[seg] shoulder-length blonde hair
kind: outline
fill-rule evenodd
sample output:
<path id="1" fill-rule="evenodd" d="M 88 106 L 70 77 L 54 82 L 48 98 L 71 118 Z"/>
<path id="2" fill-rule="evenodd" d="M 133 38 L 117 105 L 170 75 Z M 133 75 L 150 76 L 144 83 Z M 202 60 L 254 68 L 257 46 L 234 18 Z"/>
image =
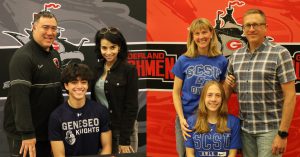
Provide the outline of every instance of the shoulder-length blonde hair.
<path id="1" fill-rule="evenodd" d="M 193 21 L 189 27 L 189 30 L 187 42 L 187 51 L 183 54 L 185 55 L 192 58 L 199 56 L 198 49 L 198 47 L 193 38 L 193 34 L 196 30 L 203 29 L 208 29 L 212 34 L 212 38 L 209 45 L 208 52 L 208 57 L 213 57 L 218 56 L 222 54 L 218 47 L 218 43 L 216 34 L 215 30 L 212 26 L 208 19 L 203 18 L 199 18 L 194 20 Z"/>
<path id="2" fill-rule="evenodd" d="M 205 103 L 205 101 L 208 89 L 210 86 L 215 85 L 219 88 L 221 92 L 221 96 L 222 100 L 220 108 L 218 110 L 218 117 L 216 125 L 216 132 L 220 133 L 224 133 L 230 131 L 230 130 L 227 126 L 227 119 L 228 111 L 227 104 L 225 98 L 225 92 L 223 87 L 219 82 L 215 81 L 210 81 L 206 83 L 202 90 L 201 94 L 200 101 L 198 109 L 197 118 L 194 129 L 196 132 L 203 133 L 208 133 L 210 130 L 208 122 L 208 112 Z"/>

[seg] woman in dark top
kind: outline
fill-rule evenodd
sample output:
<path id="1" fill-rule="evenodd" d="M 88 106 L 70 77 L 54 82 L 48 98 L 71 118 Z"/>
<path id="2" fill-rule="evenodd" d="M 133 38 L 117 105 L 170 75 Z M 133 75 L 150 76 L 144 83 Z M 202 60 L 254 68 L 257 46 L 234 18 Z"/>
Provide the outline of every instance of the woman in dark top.
<path id="1" fill-rule="evenodd" d="M 97 67 L 95 69 L 96 79 L 92 81 L 91 98 L 104 105 L 109 109 L 111 121 L 112 139 L 112 150 L 114 154 L 119 153 L 127 153 L 136 152 L 138 147 L 137 134 L 137 124 L 136 120 L 138 109 L 138 77 L 136 67 L 127 63 L 127 53 L 128 51 L 125 38 L 118 29 L 111 27 L 106 28 L 103 28 L 96 33 L 95 38 L 95 45 L 96 43 L 95 52 L 97 53 L 98 61 Z"/>

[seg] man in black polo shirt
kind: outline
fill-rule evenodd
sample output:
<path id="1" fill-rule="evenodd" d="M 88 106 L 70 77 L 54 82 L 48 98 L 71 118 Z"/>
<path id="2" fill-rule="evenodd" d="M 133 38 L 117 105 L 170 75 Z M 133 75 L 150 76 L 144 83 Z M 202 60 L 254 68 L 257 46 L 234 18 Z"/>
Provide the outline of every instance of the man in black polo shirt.
<path id="1" fill-rule="evenodd" d="M 60 81 L 60 58 L 58 52 L 54 50 L 52 46 L 57 34 L 57 19 L 53 14 L 47 11 L 42 11 L 34 16 L 34 21 L 32 27 L 32 39 L 27 44 L 23 46 L 15 52 L 10 62 L 9 67 L 10 89 L 9 87 L 8 95 L 4 110 L 4 129 L 7 134 L 10 152 L 11 156 L 15 156 L 46 157 L 51 156 L 51 149 L 47 134 L 48 128 L 47 126 L 50 113 L 60 104 L 63 102 L 62 89 Z"/>

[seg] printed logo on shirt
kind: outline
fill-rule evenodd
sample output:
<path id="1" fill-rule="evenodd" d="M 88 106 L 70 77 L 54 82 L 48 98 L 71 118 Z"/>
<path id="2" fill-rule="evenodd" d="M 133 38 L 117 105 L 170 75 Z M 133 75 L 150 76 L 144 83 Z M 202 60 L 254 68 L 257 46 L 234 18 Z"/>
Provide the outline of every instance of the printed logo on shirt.
<path id="1" fill-rule="evenodd" d="M 197 77 L 195 84 L 198 86 L 191 86 L 191 91 L 193 94 L 197 94 L 200 95 L 201 91 L 201 90 L 205 84 L 208 80 L 217 80 L 221 79 L 219 77 L 221 73 L 221 71 L 218 67 L 210 65 L 197 64 L 199 65 L 190 66 L 187 68 L 186 73 L 187 79 L 191 79 L 193 77 Z"/>
<path id="2" fill-rule="evenodd" d="M 57 58 L 53 58 L 53 61 L 54 63 L 57 68 L 60 68 L 59 61 Z"/>
<path id="3" fill-rule="evenodd" d="M 203 156 L 208 157 L 206 156 L 213 157 L 226 157 L 227 156 L 227 152 L 221 152 L 207 151 L 199 151 L 198 154 L 199 156 Z"/>
<path id="4" fill-rule="evenodd" d="M 207 134 L 204 134 L 194 133 L 193 138 L 195 150 L 201 155 L 199 156 L 226 156 L 226 154 L 227 152 L 223 150 L 228 150 L 230 145 L 230 139 L 231 135 L 230 133 L 218 134 L 220 133 L 211 132 Z"/>
<path id="5" fill-rule="evenodd" d="M 87 134 L 96 133 L 100 131 L 100 126 L 99 128 L 100 122 L 98 118 L 92 118 L 90 119 L 83 119 L 75 121 L 63 122 L 62 125 L 62 130 L 67 131 L 71 131 L 69 130 L 75 131 L 75 135 L 77 136 L 83 134 Z"/>
<path id="6" fill-rule="evenodd" d="M 72 131 L 70 130 L 69 129 L 66 133 L 65 141 L 70 145 L 74 145 L 75 141 L 76 143 L 76 138 Z"/>
<path id="7" fill-rule="evenodd" d="M 227 153 L 225 152 L 219 152 L 218 151 L 217 156 L 227 156 Z"/>
<path id="8" fill-rule="evenodd" d="M 40 69 L 45 65 L 40 64 L 42 65 L 38 65 L 38 69 Z"/>
<path id="9" fill-rule="evenodd" d="M 77 113 L 77 117 L 80 117 L 82 114 L 83 113 Z"/>

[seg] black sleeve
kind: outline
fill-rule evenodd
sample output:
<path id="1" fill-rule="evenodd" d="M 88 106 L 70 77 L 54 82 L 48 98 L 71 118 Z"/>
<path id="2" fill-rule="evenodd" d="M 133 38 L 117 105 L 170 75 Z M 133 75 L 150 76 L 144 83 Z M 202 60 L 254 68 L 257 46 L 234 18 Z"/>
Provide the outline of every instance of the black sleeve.
<path id="1" fill-rule="evenodd" d="M 9 66 L 9 75 L 11 83 L 10 92 L 12 109 L 14 117 L 16 127 L 17 131 L 21 133 L 22 135 L 22 139 L 27 139 L 34 138 L 35 136 L 34 132 L 34 128 L 32 120 L 31 107 L 29 98 L 30 96 L 30 89 L 32 84 L 31 80 L 32 76 L 33 68 L 34 67 L 30 57 L 24 54 L 20 53 L 17 53 L 12 59 Z"/>
<path id="2" fill-rule="evenodd" d="M 130 66 L 130 68 L 128 71 L 127 79 L 127 83 L 126 96 L 124 104 L 125 107 L 124 112 L 122 115 L 122 121 L 120 131 L 120 145 L 129 145 L 130 143 L 130 135 L 132 134 L 134 123 L 136 119 L 138 110 L 138 76 L 136 67 L 132 66 Z"/>

